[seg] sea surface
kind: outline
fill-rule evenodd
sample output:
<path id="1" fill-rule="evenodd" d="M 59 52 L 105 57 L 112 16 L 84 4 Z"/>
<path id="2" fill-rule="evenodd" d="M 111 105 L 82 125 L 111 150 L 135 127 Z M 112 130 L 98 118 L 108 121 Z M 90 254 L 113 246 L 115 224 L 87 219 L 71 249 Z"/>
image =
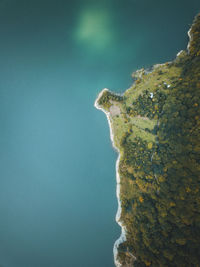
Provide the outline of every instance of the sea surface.
<path id="1" fill-rule="evenodd" d="M 172 60 L 181 49 L 185 49 L 188 41 L 187 32 L 195 15 L 200 9 L 199 0 L 175 0 L 171 1 L 145 0 L 115 0 L 87 1 L 78 0 L 72 1 L 56 0 L 0 0 L 0 172 L 0 266 L 5 267 L 113 267 L 113 244 L 120 234 L 120 227 L 114 222 L 117 209 L 115 171 L 116 152 L 113 151 L 109 137 L 109 130 L 105 115 L 94 108 L 94 102 L 101 89 L 105 87 L 116 92 L 122 92 L 132 84 L 131 73 L 137 69 Z"/>

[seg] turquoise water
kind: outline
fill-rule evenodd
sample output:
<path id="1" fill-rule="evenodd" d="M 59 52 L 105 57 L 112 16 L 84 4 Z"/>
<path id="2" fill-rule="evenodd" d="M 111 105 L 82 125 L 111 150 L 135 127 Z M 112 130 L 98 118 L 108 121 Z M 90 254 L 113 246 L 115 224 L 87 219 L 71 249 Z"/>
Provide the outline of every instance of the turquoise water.
<path id="1" fill-rule="evenodd" d="M 1 144 L 0 155 L 0 264 L 5 267 L 113 267 L 113 243 L 119 236 L 120 230 L 115 221 L 117 206 L 115 191 L 115 163 L 117 155 L 112 149 L 109 137 L 109 131 L 105 115 L 93 107 L 95 98 L 104 86 L 121 93 L 132 84 L 131 73 L 138 68 L 151 66 L 153 64 L 172 60 L 180 50 L 185 48 L 188 40 L 186 35 L 194 16 L 200 9 L 200 4 L 198 0 L 184 1 L 151 1 L 147 0 L 137 1 L 133 0 L 84 1 L 41 1 L 6 0 L 0 2 L 0 75 L 0 140 Z"/>

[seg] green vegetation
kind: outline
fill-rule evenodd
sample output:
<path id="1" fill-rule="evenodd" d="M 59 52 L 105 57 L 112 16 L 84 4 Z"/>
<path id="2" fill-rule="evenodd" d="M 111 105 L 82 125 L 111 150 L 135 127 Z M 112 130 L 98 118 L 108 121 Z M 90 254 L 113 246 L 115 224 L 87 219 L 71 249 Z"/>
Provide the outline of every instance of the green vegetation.
<path id="1" fill-rule="evenodd" d="M 192 37 L 188 52 L 184 51 L 172 62 L 155 66 L 151 73 L 146 73 L 143 69 L 137 72 L 133 76 L 136 80 L 132 87 L 126 91 L 123 97 L 115 95 L 106 90 L 98 102 L 108 112 L 112 107 L 117 105 L 120 109 L 120 114 L 110 116 L 114 133 L 114 141 L 116 146 L 120 151 L 121 156 L 119 166 L 119 171 L 121 180 L 120 195 L 122 206 L 121 222 L 125 226 L 127 233 L 127 241 L 120 244 L 118 251 L 118 257 L 123 266 L 145 267 L 143 266 L 164 267 L 200 267 L 200 159 L 200 26 L 200 14 L 195 19 L 190 32 Z M 132 255 L 136 257 L 136 261 Z"/>
<path id="2" fill-rule="evenodd" d="M 116 101 L 119 102 L 123 100 L 123 97 L 119 95 L 114 94 L 107 90 L 104 90 L 104 91 L 101 97 L 98 102 L 98 104 L 104 108 L 106 110 L 108 110 L 112 105 L 112 101 Z"/>

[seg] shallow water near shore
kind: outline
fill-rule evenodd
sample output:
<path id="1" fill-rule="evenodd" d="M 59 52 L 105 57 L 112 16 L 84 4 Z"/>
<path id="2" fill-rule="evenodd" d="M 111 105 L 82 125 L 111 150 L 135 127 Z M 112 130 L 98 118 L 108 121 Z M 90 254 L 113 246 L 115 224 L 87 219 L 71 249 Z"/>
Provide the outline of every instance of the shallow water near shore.
<path id="1" fill-rule="evenodd" d="M 71 4 L 61 0 L 55 1 L 9 1 L 0 1 L 0 30 L 1 34 L 0 53 L 0 110 L 0 140 L 1 144 L 0 157 L 0 212 L 1 216 L 0 227 L 0 265 L 7 267 L 109 267 L 113 266 L 113 244 L 120 234 L 120 229 L 115 220 L 117 209 L 115 167 L 117 156 L 111 145 L 108 123 L 104 114 L 94 108 L 94 102 L 101 89 L 105 87 L 116 92 L 122 92 L 132 84 L 131 73 L 137 69 L 172 60 L 181 49 L 185 49 L 188 41 L 187 32 L 195 15 L 200 9 L 199 1 L 168 1 L 164 4 L 159 1 L 116 1 L 75 1 Z"/>

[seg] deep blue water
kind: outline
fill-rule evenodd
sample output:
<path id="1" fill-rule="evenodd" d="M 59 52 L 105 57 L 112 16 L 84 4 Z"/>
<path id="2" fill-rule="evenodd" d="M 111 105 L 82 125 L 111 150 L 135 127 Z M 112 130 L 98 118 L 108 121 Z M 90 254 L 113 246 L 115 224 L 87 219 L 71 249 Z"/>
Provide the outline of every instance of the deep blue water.
<path id="1" fill-rule="evenodd" d="M 119 236 L 120 230 L 115 221 L 117 202 L 115 194 L 115 165 L 116 155 L 111 146 L 108 127 L 105 115 L 93 107 L 95 98 L 104 86 L 121 93 L 132 84 L 131 73 L 138 68 L 151 66 L 153 64 L 172 60 L 178 51 L 186 47 L 188 39 L 186 33 L 190 26 L 194 16 L 200 9 L 199 0 L 183 1 L 116 0 L 98 1 L 26 0 L 0 0 L 0 9 L 0 136 L 0 264 L 5 267 L 113 267 L 113 243 Z"/>

